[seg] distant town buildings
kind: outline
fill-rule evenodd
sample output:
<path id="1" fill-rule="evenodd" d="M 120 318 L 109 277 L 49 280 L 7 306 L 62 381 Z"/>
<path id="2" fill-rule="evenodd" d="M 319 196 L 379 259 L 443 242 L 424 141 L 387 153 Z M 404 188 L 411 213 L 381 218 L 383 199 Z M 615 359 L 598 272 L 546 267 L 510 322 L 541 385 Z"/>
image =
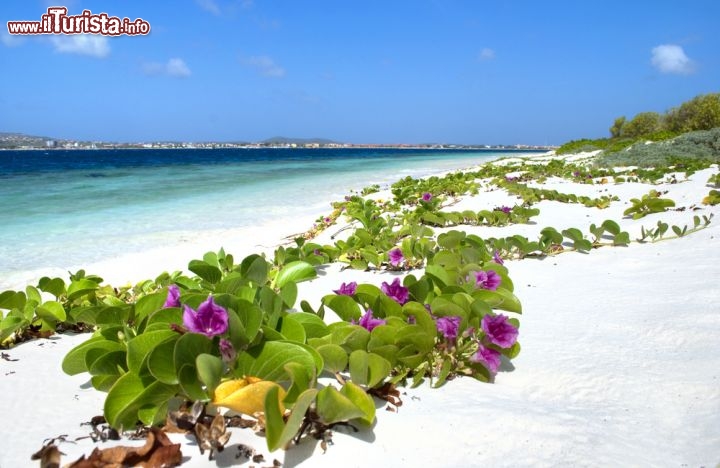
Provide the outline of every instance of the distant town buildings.
<path id="1" fill-rule="evenodd" d="M 555 148 L 548 146 L 522 145 L 473 145 L 439 144 L 359 144 L 322 141 L 320 142 L 303 140 L 295 141 L 289 139 L 271 140 L 253 143 L 243 142 L 153 142 L 119 143 L 109 142 L 65 140 L 33 136 L 17 133 L 0 133 L 0 149 L 123 149 L 127 148 L 148 149 L 158 149 L 229 148 L 357 148 L 396 148 L 419 149 L 489 149 L 546 150 Z"/>

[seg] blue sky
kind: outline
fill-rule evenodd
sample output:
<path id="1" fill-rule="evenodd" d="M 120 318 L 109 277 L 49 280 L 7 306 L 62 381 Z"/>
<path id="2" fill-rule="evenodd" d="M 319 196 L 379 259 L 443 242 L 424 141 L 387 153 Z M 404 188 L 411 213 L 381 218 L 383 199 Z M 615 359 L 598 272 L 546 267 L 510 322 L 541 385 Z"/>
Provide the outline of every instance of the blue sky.
<path id="1" fill-rule="evenodd" d="M 180 140 L 185 141 L 259 141 L 273 136 L 318 137 L 357 143 L 560 144 L 571 139 L 605 137 L 614 118 L 649 110 L 663 112 L 701 93 L 720 92 L 720 1 L 561 1 L 414 0 L 410 1 L 184 0 L 169 2 L 4 0 L 0 6 L 0 130 L 63 138 L 114 141 Z M 12 36 L 7 33 L 6 21 L 39 20 L 50 5 L 66 6 L 75 16 L 84 10 L 149 21 L 152 32 L 146 36 Z"/>

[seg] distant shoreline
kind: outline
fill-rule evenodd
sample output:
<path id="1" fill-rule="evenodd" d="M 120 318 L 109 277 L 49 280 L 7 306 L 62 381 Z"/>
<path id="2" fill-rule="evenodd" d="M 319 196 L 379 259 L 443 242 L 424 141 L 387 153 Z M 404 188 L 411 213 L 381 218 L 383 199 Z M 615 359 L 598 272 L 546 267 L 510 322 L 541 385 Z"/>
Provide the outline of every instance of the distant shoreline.
<path id="1" fill-rule="evenodd" d="M 381 149 L 404 150 L 431 150 L 454 151 L 460 150 L 483 151 L 534 152 L 552 151 L 558 147 L 551 146 L 492 146 L 452 145 L 323 145 L 317 146 L 295 145 L 274 145 L 256 144 L 240 145 L 220 143 L 216 144 L 205 144 L 201 146 L 196 146 L 191 144 L 174 146 L 144 146 L 130 145 L 100 146 L 92 147 L 84 146 L 72 147 L 32 147 L 0 148 L 0 151 L 52 151 L 65 150 L 70 151 L 119 150 L 146 150 L 219 149 L 286 149 L 290 150 L 313 149 Z"/>

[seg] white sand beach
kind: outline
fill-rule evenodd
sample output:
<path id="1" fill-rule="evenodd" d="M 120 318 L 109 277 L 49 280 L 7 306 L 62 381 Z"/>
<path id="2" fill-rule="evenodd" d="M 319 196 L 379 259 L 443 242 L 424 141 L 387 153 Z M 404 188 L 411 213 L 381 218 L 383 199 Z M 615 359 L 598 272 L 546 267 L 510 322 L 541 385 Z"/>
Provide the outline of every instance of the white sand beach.
<path id="1" fill-rule="evenodd" d="M 720 208 L 700 204 L 709 191 L 706 181 L 718 167 L 694 173 L 687 181 L 654 185 L 634 183 L 585 185 L 552 178 L 541 185 L 564 192 L 595 196 L 610 194 L 621 198 L 604 210 L 549 201 L 539 202 L 540 215 L 529 224 L 498 228 L 461 226 L 457 228 L 485 237 L 521 234 L 532 238 L 548 225 L 560 230 L 574 226 L 586 233 L 589 226 L 612 218 L 637 239 L 642 226 L 652 228 L 660 220 L 674 226 L 692 224 L 693 215 L 716 215 L 708 227 L 685 237 L 619 247 L 603 247 L 587 253 L 569 252 L 544 258 L 505 261 L 523 306 L 519 340 L 523 346 L 511 369 L 500 370 L 493 385 L 458 377 L 437 390 L 427 386 L 401 389 L 402 406 L 391 412 L 379 400 L 376 425 L 356 433 L 337 427 L 325 452 L 317 441 L 306 438 L 302 444 L 269 454 L 264 440 L 248 429 L 233 429 L 230 441 L 213 463 L 199 453 L 193 437 L 172 434 L 172 441 L 182 442 L 183 466 L 271 466 L 275 458 L 285 467 L 446 466 L 667 466 L 708 467 L 720 464 Z M 20 344 L 4 352 L 0 365 L 0 394 L 3 400 L 1 468 L 37 466 L 30 458 L 47 439 L 63 437 L 57 444 L 63 454 L 63 465 L 108 444 L 143 445 L 141 440 L 94 444 L 87 436 L 91 428 L 80 424 L 102 413 L 104 395 L 89 386 L 86 375 L 66 376 L 59 366 L 66 352 L 88 337 L 64 335 Z M 130 257 L 125 264 L 99 264 L 87 269 L 114 283 L 142 280 L 193 258 L 183 246 L 169 247 L 162 254 Z M 315 305 L 342 282 L 356 281 L 378 284 L 390 278 L 391 273 L 344 270 L 337 263 L 324 267 L 316 280 L 299 284 L 299 297 Z M 277 223 L 271 228 L 223 246 L 238 257 L 258 251 L 257 245 L 269 247 L 301 229 L 297 220 L 290 224 Z M 630 201 L 652 190 L 664 191 L 683 210 L 652 214 L 636 221 L 622 216 Z M 449 209 L 487 209 L 519 202 L 513 195 L 484 186 L 478 195 L 465 197 Z M 238 457 L 240 445 L 248 445 L 264 456 L 262 463 Z M 343 226 L 336 224 L 320 235 L 316 241 L 323 244 Z M 176 262 L 165 267 L 165 258 Z M 387 191 L 372 196 L 388 197 Z"/>

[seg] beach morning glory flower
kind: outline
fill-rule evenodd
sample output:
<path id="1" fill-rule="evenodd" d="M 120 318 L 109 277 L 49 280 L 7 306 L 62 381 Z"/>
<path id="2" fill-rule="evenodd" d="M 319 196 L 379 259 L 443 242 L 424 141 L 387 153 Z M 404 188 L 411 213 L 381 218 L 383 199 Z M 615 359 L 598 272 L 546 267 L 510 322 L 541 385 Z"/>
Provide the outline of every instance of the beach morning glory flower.
<path id="1" fill-rule="evenodd" d="M 399 248 L 395 248 L 391 250 L 388 253 L 389 260 L 391 265 L 396 267 L 400 265 L 404 260 L 404 256 Z"/>
<path id="2" fill-rule="evenodd" d="M 457 316 L 447 316 L 445 317 L 439 317 L 436 321 L 436 326 L 438 330 L 442 333 L 446 340 L 450 341 L 454 341 L 457 339 L 458 333 L 461 317 Z"/>
<path id="3" fill-rule="evenodd" d="M 501 211 L 504 213 L 508 214 L 513 210 L 509 207 L 504 205 L 496 209 L 497 211 Z"/>
<path id="4" fill-rule="evenodd" d="M 339 295 L 344 295 L 351 296 L 355 294 L 357 286 L 357 283 L 353 281 L 354 282 L 347 283 L 347 284 L 343 282 L 339 288 L 339 289 L 332 291 Z"/>
<path id="5" fill-rule="evenodd" d="M 400 278 L 395 278 L 391 284 L 384 282 L 381 285 L 381 291 L 401 305 L 402 305 L 408 302 L 409 292 L 408 288 L 405 287 L 400 284 Z"/>
<path id="6" fill-rule="evenodd" d="M 480 344 L 479 344 L 477 352 L 469 358 L 471 361 L 479 363 L 485 366 L 489 371 L 496 374 L 500 366 L 500 353 L 496 350 L 491 348 L 487 348 Z"/>
<path id="7" fill-rule="evenodd" d="M 491 314 L 486 314 L 481 321 L 481 326 L 490 342 L 502 348 L 509 348 L 514 345 L 517 340 L 518 333 L 518 329 L 508 321 L 508 317 L 502 314 L 493 317 Z"/>
<path id="8" fill-rule="evenodd" d="M 474 272 L 475 275 L 476 287 L 493 291 L 497 289 L 501 282 L 501 277 L 496 272 L 492 270 L 486 271 L 480 271 Z"/>
<path id="9" fill-rule="evenodd" d="M 386 321 L 382 319 L 378 319 L 374 318 L 372 310 L 368 308 L 365 314 L 361 317 L 358 324 L 369 331 L 372 331 L 376 327 L 380 325 L 385 325 Z"/>
<path id="10" fill-rule="evenodd" d="M 498 264 L 501 265 L 505 264 L 504 263 L 503 259 L 500 256 L 498 251 L 496 249 L 493 254 L 493 261 Z"/>
<path id="11" fill-rule="evenodd" d="M 226 309 L 214 303 L 212 296 L 209 296 L 207 300 L 200 304 L 197 311 L 184 304 L 183 323 L 189 332 L 203 334 L 209 337 L 217 336 L 226 332 L 228 328 L 228 313 Z"/>
<path id="12" fill-rule="evenodd" d="M 167 298 L 162 308 L 180 307 L 180 303 L 179 299 L 180 295 L 180 291 L 178 286 L 172 283 L 168 288 L 168 293 Z"/>
<path id="13" fill-rule="evenodd" d="M 220 339 L 219 348 L 223 361 L 228 362 L 228 363 L 234 360 L 237 354 L 232 344 L 229 340 L 222 338 L 224 339 Z"/>
<path id="14" fill-rule="evenodd" d="M 430 192 L 426 192 L 422 194 L 422 200 L 426 202 L 427 202 L 431 201 L 432 197 L 432 194 L 428 193 Z"/>

